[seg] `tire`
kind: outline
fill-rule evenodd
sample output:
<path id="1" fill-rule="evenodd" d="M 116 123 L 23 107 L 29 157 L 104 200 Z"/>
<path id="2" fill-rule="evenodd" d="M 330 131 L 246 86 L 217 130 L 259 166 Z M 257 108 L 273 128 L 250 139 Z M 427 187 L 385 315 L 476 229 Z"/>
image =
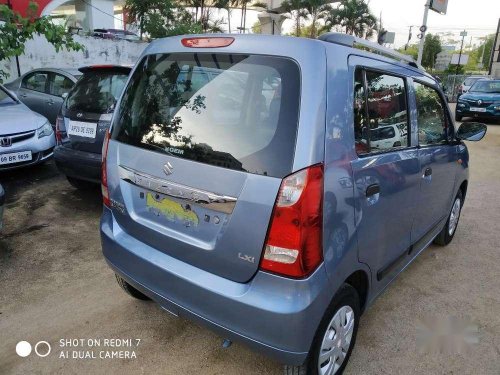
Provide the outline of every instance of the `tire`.
<path id="1" fill-rule="evenodd" d="M 116 279 L 118 284 L 126 293 L 134 298 L 146 301 L 151 299 L 145 295 L 141 292 L 135 288 L 133 287 L 122 278 L 119 275 L 115 274 Z"/>
<path id="2" fill-rule="evenodd" d="M 464 203 L 462 190 L 459 190 L 453 202 L 452 208 L 449 215 L 445 225 L 442 230 L 434 240 L 434 243 L 441 246 L 445 246 L 449 244 L 453 240 L 458 224 L 460 217 L 461 209 Z M 455 223 L 453 225 L 452 219 Z M 453 220 L 454 217 L 457 220 Z M 450 221 L 452 223 L 450 226 Z M 458 209 L 458 212 L 455 211 Z"/>
<path id="3" fill-rule="evenodd" d="M 74 187 L 80 190 L 89 190 L 96 189 L 97 185 L 97 184 L 88 181 L 77 179 L 72 177 L 66 176 L 69 183 Z"/>
<path id="4" fill-rule="evenodd" d="M 463 117 L 464 116 L 458 115 L 460 114 L 455 113 L 455 121 L 462 121 Z"/>
<path id="5" fill-rule="evenodd" d="M 334 334 L 333 338 L 335 339 L 334 328 L 330 328 L 333 323 L 333 319 L 340 310 L 347 311 L 353 320 L 351 338 L 343 361 L 340 366 L 335 372 L 327 373 L 329 375 L 341 375 L 346 367 L 353 348 L 355 344 L 356 337 L 359 324 L 360 312 L 360 305 L 358 293 L 350 284 L 344 284 L 337 293 L 333 299 L 322 320 L 315 335 L 307 360 L 303 365 L 297 366 L 285 366 L 284 371 L 284 375 L 315 375 L 319 374 L 319 356 L 322 349 L 323 342 L 326 337 L 327 332 Z M 332 363 L 331 357 L 322 362 L 323 366 L 327 366 Z M 336 347 L 334 343 L 332 348 Z"/>

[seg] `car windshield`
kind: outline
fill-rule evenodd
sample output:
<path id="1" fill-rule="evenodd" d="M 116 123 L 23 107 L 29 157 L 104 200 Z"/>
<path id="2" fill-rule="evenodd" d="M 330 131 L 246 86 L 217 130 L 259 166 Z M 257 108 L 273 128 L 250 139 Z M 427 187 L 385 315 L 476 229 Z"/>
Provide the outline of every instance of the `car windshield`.
<path id="1" fill-rule="evenodd" d="M 0 87 L 0 106 L 10 105 L 17 104 L 17 103 L 7 92 L 7 91 Z"/>
<path id="2" fill-rule="evenodd" d="M 177 53 L 152 55 L 148 56 L 139 64 L 126 89 L 115 119 L 113 138 L 121 142 L 199 162 L 252 173 L 280 177 L 287 175 L 291 170 L 297 130 L 300 86 L 300 74 L 297 64 L 286 58 L 252 55 L 228 54 Z"/>
<path id="3" fill-rule="evenodd" d="M 466 86 L 471 86 L 480 78 L 468 78 L 464 80 L 463 85 Z"/>
<path id="4" fill-rule="evenodd" d="M 107 71 L 103 70 L 87 71 L 77 83 L 73 89 L 69 94 L 65 105 L 67 110 L 76 110 L 94 113 L 107 113 L 113 110 L 117 99 L 120 95 L 127 80 L 128 75 L 122 72 L 111 70 Z"/>
<path id="5" fill-rule="evenodd" d="M 489 93 L 500 93 L 500 80 L 493 80 L 489 81 L 478 81 L 472 86 L 470 91 L 472 92 Z"/>

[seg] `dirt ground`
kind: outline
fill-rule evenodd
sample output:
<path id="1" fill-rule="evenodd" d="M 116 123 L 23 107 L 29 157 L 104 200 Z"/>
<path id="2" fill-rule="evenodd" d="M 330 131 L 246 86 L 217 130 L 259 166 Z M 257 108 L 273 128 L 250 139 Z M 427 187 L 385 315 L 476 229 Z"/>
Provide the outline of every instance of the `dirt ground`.
<path id="1" fill-rule="evenodd" d="M 101 202 L 98 190 L 82 193 L 70 186 L 51 163 L 42 166 L 1 175 L 0 179 L 7 192 L 7 208 L 5 214 L 5 228 L 0 238 L 0 374 L 185 374 L 282 374 L 281 366 L 237 343 L 226 349 L 222 348 L 222 338 L 195 324 L 170 315 L 151 302 L 141 302 L 128 297 L 115 283 L 114 276 L 102 258 L 98 230 Z M 481 143 L 469 143 L 471 158 L 471 175 L 468 194 L 457 233 L 452 244 L 445 248 L 432 246 L 404 271 L 362 318 L 356 347 L 345 374 L 500 374 L 500 263 L 499 259 L 500 187 L 500 125 L 489 125 L 488 134 Z M 420 352 L 417 340 L 419 322 L 427 318 L 446 319 L 450 317 L 468 319 L 479 327 L 479 342 L 463 353 Z M 69 348 L 60 346 L 60 339 L 141 339 L 140 344 L 122 348 L 135 354 L 137 358 L 92 358 L 72 359 L 73 351 L 82 356 L 121 349 L 100 346 L 91 349 L 87 344 Z M 33 353 L 24 359 L 16 354 L 16 344 L 24 339 L 34 345 L 40 341 L 47 341 L 53 350 L 44 359 Z M 44 355 L 46 348 L 42 343 L 38 350 Z M 59 358 L 67 352 L 71 358 Z"/>

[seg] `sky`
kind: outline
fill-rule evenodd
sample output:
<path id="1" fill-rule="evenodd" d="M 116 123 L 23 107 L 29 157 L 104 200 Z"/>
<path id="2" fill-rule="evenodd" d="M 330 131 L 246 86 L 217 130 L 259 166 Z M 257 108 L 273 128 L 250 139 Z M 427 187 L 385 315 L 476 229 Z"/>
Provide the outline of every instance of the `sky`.
<path id="1" fill-rule="evenodd" d="M 472 36 L 472 44 L 480 44 L 478 38 L 483 37 L 496 31 L 500 15 L 500 0 L 449 0 L 447 15 L 442 15 L 429 10 L 428 23 L 428 33 L 453 33 L 449 36 L 443 35 L 443 44 L 447 45 L 447 39 L 454 39 L 458 42 L 461 38 L 459 35 L 462 30 L 466 29 L 468 35 L 465 39 L 465 46 L 470 45 Z M 417 38 L 418 30 L 423 21 L 424 7 L 426 0 L 369 0 L 369 5 L 373 13 L 379 18 L 382 12 L 383 25 L 385 29 L 396 32 L 396 38 L 394 47 L 398 48 L 404 45 L 408 39 L 409 25 L 417 25 L 412 29 L 413 36 L 410 43 L 418 43 L 419 39 Z M 248 11 L 247 28 L 257 21 L 257 12 Z M 293 21 L 287 20 L 282 27 L 284 32 L 290 32 L 293 26 Z M 235 25 L 239 16 L 235 14 L 231 18 Z"/>

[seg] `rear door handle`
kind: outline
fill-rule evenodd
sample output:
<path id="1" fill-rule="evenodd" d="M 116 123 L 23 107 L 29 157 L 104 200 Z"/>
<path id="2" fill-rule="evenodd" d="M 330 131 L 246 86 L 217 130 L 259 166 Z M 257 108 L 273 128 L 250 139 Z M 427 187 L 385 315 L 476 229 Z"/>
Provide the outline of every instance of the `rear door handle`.
<path id="1" fill-rule="evenodd" d="M 375 195 L 376 194 L 380 193 L 380 185 L 376 183 L 368 186 L 366 190 L 366 197 L 370 197 Z"/>
<path id="2" fill-rule="evenodd" d="M 53 105 L 55 103 L 52 99 L 45 102 L 48 104 L 49 105 Z"/>
<path id="3" fill-rule="evenodd" d="M 429 167 L 425 169 L 424 173 L 424 177 L 428 177 L 432 175 L 432 168 Z"/>

